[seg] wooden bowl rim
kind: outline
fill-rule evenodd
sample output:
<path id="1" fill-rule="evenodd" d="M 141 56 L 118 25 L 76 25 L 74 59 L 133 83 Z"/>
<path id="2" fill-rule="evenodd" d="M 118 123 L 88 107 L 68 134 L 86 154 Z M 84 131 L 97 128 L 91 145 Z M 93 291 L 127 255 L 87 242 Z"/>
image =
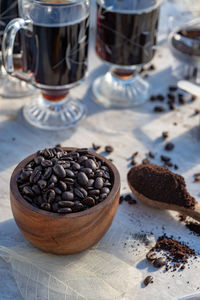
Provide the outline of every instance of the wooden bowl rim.
<path id="1" fill-rule="evenodd" d="M 107 204 L 113 200 L 116 196 L 120 188 L 120 175 L 117 169 L 113 163 L 104 157 L 99 154 L 96 153 L 88 150 L 88 153 L 92 155 L 105 162 L 106 166 L 108 166 L 111 170 L 113 174 L 114 179 L 114 183 L 112 188 L 109 194 L 106 199 L 105 199 L 100 203 L 86 210 L 79 212 L 67 214 L 62 214 L 51 212 L 46 211 L 33 206 L 24 199 L 21 195 L 18 188 L 17 183 L 17 178 L 21 169 L 31 161 L 34 157 L 37 152 L 27 157 L 18 164 L 15 168 L 11 176 L 10 183 L 10 191 L 14 196 L 15 200 L 17 201 L 28 209 L 37 214 L 38 214 L 55 218 L 61 218 L 72 219 L 74 218 L 86 216 L 92 214 L 97 211 L 102 209 L 107 206 Z M 69 147 L 60 147 L 63 149 L 67 151 L 72 151 L 81 150 L 81 148 Z"/>

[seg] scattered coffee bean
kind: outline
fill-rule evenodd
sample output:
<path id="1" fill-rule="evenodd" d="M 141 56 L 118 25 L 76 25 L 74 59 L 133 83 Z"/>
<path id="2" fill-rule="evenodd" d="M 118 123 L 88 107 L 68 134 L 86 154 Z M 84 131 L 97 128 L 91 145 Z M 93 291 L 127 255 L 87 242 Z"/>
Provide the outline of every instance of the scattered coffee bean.
<path id="1" fill-rule="evenodd" d="M 151 96 L 150 99 L 151 102 L 155 102 L 156 101 L 156 97 L 155 96 Z"/>
<path id="2" fill-rule="evenodd" d="M 178 99 L 179 104 L 182 105 L 186 104 L 186 100 L 185 99 L 181 97 L 181 98 Z"/>
<path id="3" fill-rule="evenodd" d="M 132 159 L 130 164 L 133 166 L 137 165 L 136 161 L 134 160 L 136 159 Z"/>
<path id="4" fill-rule="evenodd" d="M 167 110 L 162 106 L 155 106 L 154 108 L 154 112 L 156 112 L 161 113 L 159 112 L 164 112 Z"/>
<path id="5" fill-rule="evenodd" d="M 156 268 L 160 268 L 164 266 L 165 264 L 166 266 L 166 260 L 162 257 L 155 259 L 153 263 L 153 266 Z"/>
<path id="6" fill-rule="evenodd" d="M 175 101 L 175 95 L 170 93 L 168 93 L 167 96 L 168 99 L 172 101 L 173 104 Z"/>
<path id="7" fill-rule="evenodd" d="M 155 154 L 154 153 L 150 151 L 148 154 L 150 158 L 154 159 L 155 158 Z"/>
<path id="8" fill-rule="evenodd" d="M 162 135 L 163 139 L 167 139 L 169 136 L 169 132 L 168 131 L 164 131 L 163 133 L 162 131 Z"/>
<path id="9" fill-rule="evenodd" d="M 106 146 L 105 148 L 105 152 L 108 153 L 112 153 L 114 150 L 115 149 L 111 146 Z"/>
<path id="10" fill-rule="evenodd" d="M 171 158 L 167 156 L 161 155 L 160 157 L 161 161 L 166 162 L 164 163 L 169 162 L 170 162 Z"/>
<path id="11" fill-rule="evenodd" d="M 178 87 L 176 86 L 169 86 L 168 90 L 169 88 L 169 91 L 174 92 L 178 90 Z"/>
<path id="12" fill-rule="evenodd" d="M 172 151 L 174 148 L 176 146 L 172 143 L 170 142 L 165 145 L 165 150 L 168 151 Z"/>
<path id="13" fill-rule="evenodd" d="M 159 94 L 160 95 L 157 95 L 156 99 L 161 102 L 162 102 L 166 99 L 165 98 L 163 95 Z"/>
<path id="14" fill-rule="evenodd" d="M 153 277 L 151 276 L 147 276 L 144 280 L 144 282 L 143 282 L 145 286 L 146 286 L 151 283 L 153 283 Z"/>
<path id="15" fill-rule="evenodd" d="M 93 154 L 88 152 L 88 149 L 82 149 L 72 152 L 68 152 L 58 147 L 51 149 L 46 149 L 42 151 L 38 151 L 33 160 L 26 165 L 20 173 L 17 179 L 18 188 L 24 199 L 26 200 L 34 206 L 45 210 L 60 213 L 65 213 L 78 212 L 89 208 L 103 201 L 109 194 L 113 186 L 112 178 L 109 167 L 106 166 L 104 161 L 98 159 Z"/>
<path id="16" fill-rule="evenodd" d="M 169 103 L 168 106 L 169 106 L 169 110 L 173 111 L 174 109 L 175 111 L 176 107 L 173 103 Z"/>
<path id="17" fill-rule="evenodd" d="M 94 151 L 98 151 L 101 147 L 100 145 L 97 145 L 93 143 L 92 146 L 92 147 Z"/>
<path id="18" fill-rule="evenodd" d="M 153 64 L 151 64 L 148 68 L 149 71 L 152 71 L 156 69 L 155 65 Z"/>
<path id="19" fill-rule="evenodd" d="M 195 109 L 194 113 L 194 117 L 195 116 L 200 114 L 200 109 Z"/>
<path id="20" fill-rule="evenodd" d="M 152 262 L 153 261 L 158 258 L 157 257 L 157 256 L 155 252 L 153 251 L 149 251 L 146 256 L 146 258 L 147 260 Z"/>
<path id="21" fill-rule="evenodd" d="M 191 100 L 192 102 L 196 100 L 197 98 L 197 96 L 196 95 L 192 95 L 191 98 Z"/>

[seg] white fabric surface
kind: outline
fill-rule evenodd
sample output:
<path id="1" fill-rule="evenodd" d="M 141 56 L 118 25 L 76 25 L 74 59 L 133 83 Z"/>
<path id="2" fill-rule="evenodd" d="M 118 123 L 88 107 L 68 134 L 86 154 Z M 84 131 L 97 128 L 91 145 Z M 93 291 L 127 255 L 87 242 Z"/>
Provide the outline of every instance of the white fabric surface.
<path id="1" fill-rule="evenodd" d="M 31 247 L 24 239 L 13 220 L 9 200 L 9 180 L 14 167 L 25 157 L 39 149 L 51 147 L 60 142 L 63 146 L 90 147 L 93 142 L 104 146 L 108 144 L 114 146 L 115 150 L 111 157 L 120 171 L 122 183 L 122 193 L 129 192 L 126 180 L 129 163 L 127 159 L 134 151 L 139 151 L 138 162 L 140 162 L 150 150 L 156 153 L 155 163 L 160 163 L 159 156 L 164 153 L 164 143 L 161 138 L 162 131 L 167 130 L 171 133 L 169 140 L 175 144 L 175 149 L 169 154 L 175 164 L 179 165 L 179 173 L 184 175 L 190 192 L 198 201 L 199 197 L 199 183 L 193 183 L 193 174 L 200 171 L 200 160 L 199 156 L 200 140 L 199 116 L 192 117 L 195 108 L 199 108 L 199 101 L 180 107 L 175 111 L 159 114 L 152 113 L 153 104 L 149 102 L 138 108 L 123 110 L 108 110 L 94 103 L 91 91 L 91 84 L 96 77 L 104 73 L 107 67 L 99 61 L 91 46 L 90 59 L 90 70 L 87 80 L 80 86 L 73 90 L 72 94 L 81 98 L 88 108 L 88 115 L 86 119 L 78 128 L 67 131 L 49 133 L 33 128 L 23 122 L 19 109 L 28 99 L 15 100 L 1 99 L 0 104 L 0 185 L 1 189 L 0 206 L 0 245 L 15 250 L 18 255 L 24 256 L 24 260 L 28 259 L 26 250 L 32 251 L 34 260 L 40 254 L 40 258 L 48 261 L 49 256 Z M 101 276 L 105 275 L 107 282 L 115 285 L 117 292 L 115 298 L 107 298 L 111 300 L 115 299 L 138 300 L 143 299 L 170 300 L 186 295 L 195 293 L 199 285 L 200 259 L 190 264 L 190 269 L 186 268 L 183 272 L 165 273 L 161 270 L 153 269 L 144 259 L 152 242 L 164 232 L 177 238 L 181 235 L 181 240 L 189 243 L 190 247 L 200 251 L 200 238 L 192 235 L 177 218 L 177 213 L 149 208 L 140 203 L 134 206 L 123 203 L 119 208 L 114 222 L 109 232 L 95 248 L 86 252 L 85 264 L 92 254 L 102 260 L 94 261 L 94 270 L 98 271 L 98 263 L 101 263 Z M 161 24 L 160 47 L 153 62 L 157 68 L 149 79 L 152 85 L 152 94 L 165 93 L 169 84 L 173 84 L 175 80 L 171 74 L 171 67 L 173 60 L 164 39 L 168 30 L 167 18 L 172 12 L 176 17 L 177 7 L 173 1 L 168 1 L 162 11 Z M 0 300 L 23 300 L 14 279 L 11 267 L 17 268 L 16 259 L 10 259 L 10 264 L 0 258 Z M 144 289 L 141 281 L 151 272 L 155 282 Z M 86 299 L 97 299 L 94 288 L 89 292 L 82 291 Z M 145 246 L 145 238 L 139 234 L 143 231 L 149 233 L 150 242 L 149 246 Z M 102 284 L 102 300 L 108 296 L 108 291 Z M 62 262 L 67 264 L 72 260 L 76 264 L 76 258 L 65 257 Z M 20 288 L 22 292 L 29 293 L 28 285 Z M 119 265 L 119 272 L 111 269 Z M 103 272 L 104 265 L 108 267 L 105 272 L 107 276 Z M 92 264 L 88 261 L 88 268 L 92 268 Z M 21 275 L 15 272 L 16 279 Z M 44 300 L 49 298 L 41 298 L 34 298 Z M 26 300 L 31 299 L 27 295 Z"/>

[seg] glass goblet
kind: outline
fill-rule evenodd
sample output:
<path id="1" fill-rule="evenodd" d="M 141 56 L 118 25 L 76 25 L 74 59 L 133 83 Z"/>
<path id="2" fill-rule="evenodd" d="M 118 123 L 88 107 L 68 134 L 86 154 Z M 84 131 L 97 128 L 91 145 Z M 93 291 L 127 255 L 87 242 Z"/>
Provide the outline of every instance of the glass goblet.
<path id="1" fill-rule="evenodd" d="M 31 99 L 30 103 L 24 107 L 23 112 L 25 119 L 34 126 L 44 129 L 54 130 L 67 128 L 74 126 L 84 118 L 85 114 L 85 108 L 83 104 L 69 95 L 69 90 L 73 87 L 82 82 L 86 74 L 87 68 L 88 47 L 89 25 L 89 4 L 88 0 L 45 0 L 41 1 L 31 0 L 19 0 L 20 14 L 21 18 L 11 21 L 5 30 L 3 42 L 3 49 L 4 65 L 7 72 L 16 77 L 31 83 L 35 87 L 39 88 L 41 92 L 40 96 Z M 12 53 L 14 44 L 15 34 L 20 30 L 22 31 L 23 59 L 23 64 L 24 72 L 14 70 Z"/>
<path id="2" fill-rule="evenodd" d="M 97 12 L 96 47 L 96 52 L 100 59 L 111 67 L 109 71 L 103 76 L 96 79 L 93 85 L 93 91 L 96 101 L 107 107 L 128 107 L 140 105 L 148 99 L 150 92 L 150 86 L 148 82 L 141 78 L 137 71 L 137 69 L 142 67 L 151 61 L 155 53 L 155 47 L 157 39 L 157 35 L 159 15 L 161 0 L 129 0 L 125 1 L 117 0 L 96 0 Z"/>

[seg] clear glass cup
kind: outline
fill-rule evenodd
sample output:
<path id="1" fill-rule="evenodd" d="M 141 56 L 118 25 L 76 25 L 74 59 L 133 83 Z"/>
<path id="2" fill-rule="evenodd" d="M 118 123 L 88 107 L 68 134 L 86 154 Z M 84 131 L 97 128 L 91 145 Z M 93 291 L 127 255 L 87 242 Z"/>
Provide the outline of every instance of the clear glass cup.
<path id="1" fill-rule="evenodd" d="M 30 124 L 43 129 L 55 130 L 62 129 L 74 126 L 84 118 L 86 112 L 84 105 L 77 99 L 72 98 L 69 94 L 69 90 L 75 86 L 83 80 L 86 74 L 87 68 L 88 48 L 89 26 L 89 0 L 45 0 L 41 1 L 33 0 L 19 0 L 19 10 L 21 18 L 16 19 L 10 22 L 5 30 L 3 41 L 3 51 L 4 65 L 7 72 L 13 76 L 22 80 L 29 82 L 41 91 L 40 95 L 34 98 L 24 107 L 23 112 L 25 118 Z M 13 50 L 15 35 L 20 29 L 23 48 L 23 72 L 14 69 L 13 62 Z"/>
<path id="2" fill-rule="evenodd" d="M 103 76 L 96 79 L 93 85 L 93 91 L 96 101 L 107 107 L 117 107 L 122 108 L 136 106 L 142 104 L 148 99 L 150 92 L 150 86 L 148 82 L 141 78 L 137 71 L 137 69 L 142 67 L 151 61 L 155 53 L 155 49 L 157 38 L 158 24 L 161 0 L 128 0 L 124 1 L 118 0 L 96 0 L 97 10 L 96 48 L 96 52 L 100 59 L 110 66 L 109 71 Z"/>
<path id="3" fill-rule="evenodd" d="M 0 51 L 0 80 L 1 84 L 0 89 L 0 95 L 4 97 L 11 98 L 18 98 L 30 95 L 35 92 L 35 89 L 30 85 L 18 79 L 13 78 L 6 73 L 3 67 L 2 62 L 2 56 Z M 18 17 L 18 0 L 1 0 L 0 3 L 0 48 L 1 50 L 2 39 L 3 33 L 6 26 L 11 20 Z M 16 69 L 22 69 L 22 60 L 21 49 L 20 34 L 18 34 L 15 41 L 14 54 L 14 65 Z"/>

